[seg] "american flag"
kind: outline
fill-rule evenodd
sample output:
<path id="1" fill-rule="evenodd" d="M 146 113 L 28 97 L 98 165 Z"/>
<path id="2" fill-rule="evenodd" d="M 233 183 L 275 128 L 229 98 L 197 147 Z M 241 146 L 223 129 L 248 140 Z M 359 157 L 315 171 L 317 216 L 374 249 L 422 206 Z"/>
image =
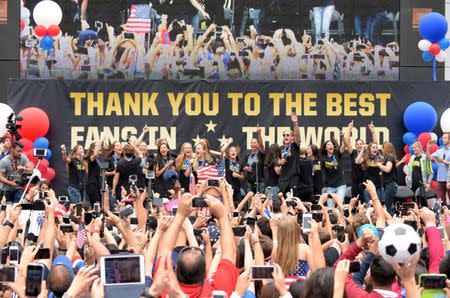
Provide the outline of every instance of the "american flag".
<path id="1" fill-rule="evenodd" d="M 80 224 L 78 228 L 77 239 L 77 245 L 78 249 L 81 249 L 84 245 L 87 239 L 87 234 L 85 228 L 83 224 Z"/>
<path id="2" fill-rule="evenodd" d="M 130 15 L 125 25 L 125 31 L 139 33 L 150 33 L 151 27 L 151 21 L 150 17 L 151 13 L 151 9 L 150 5 L 146 4 L 132 4 L 130 11 Z"/>
<path id="3" fill-rule="evenodd" d="M 204 183 L 205 182 L 209 179 L 216 179 L 220 178 L 218 170 L 216 166 L 217 165 L 207 165 L 203 167 L 198 169 L 197 170 L 197 176 L 198 180 L 197 187 Z"/>

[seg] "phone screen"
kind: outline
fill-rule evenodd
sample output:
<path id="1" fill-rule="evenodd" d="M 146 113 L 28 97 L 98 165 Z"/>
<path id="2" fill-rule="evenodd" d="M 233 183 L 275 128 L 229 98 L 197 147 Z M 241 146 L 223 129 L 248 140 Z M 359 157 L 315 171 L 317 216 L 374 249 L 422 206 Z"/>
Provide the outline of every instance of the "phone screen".
<path id="1" fill-rule="evenodd" d="M 445 275 L 439 275 L 427 274 L 425 275 L 421 275 L 420 278 L 420 286 L 426 289 L 441 289 L 445 288 L 446 284 L 446 279 Z"/>
<path id="2" fill-rule="evenodd" d="M 244 226 L 237 226 L 239 227 L 234 227 L 232 228 L 234 236 L 236 236 L 240 237 L 244 236 L 244 235 L 246 231 L 246 227 Z"/>
<path id="3" fill-rule="evenodd" d="M 198 197 L 199 198 L 194 198 L 192 202 L 192 207 L 197 208 L 206 207 L 208 206 L 205 201 L 204 198 Z"/>
<path id="4" fill-rule="evenodd" d="M 253 266 L 251 269 L 251 273 L 252 279 L 273 279 L 272 273 L 274 272 L 274 266 Z"/>
<path id="5" fill-rule="evenodd" d="M 359 261 L 352 261 L 351 263 L 350 261 L 350 265 L 349 272 L 352 273 L 359 272 L 360 270 L 360 265 Z"/>
<path id="6" fill-rule="evenodd" d="M 302 226 L 304 231 L 310 231 L 311 227 L 311 223 L 310 222 L 312 219 L 312 214 L 310 213 L 306 213 L 302 215 L 304 216 L 303 217 Z"/>
<path id="7" fill-rule="evenodd" d="M 38 259 L 49 259 L 50 257 L 50 249 L 48 248 L 40 248 L 36 254 L 35 257 L 36 261 Z"/>
<path id="8" fill-rule="evenodd" d="M 138 283 L 141 281 L 140 272 L 140 257 L 129 257 L 111 258 L 105 258 L 104 262 L 105 270 L 105 278 L 106 284 Z"/>
<path id="9" fill-rule="evenodd" d="M 9 250 L 9 258 L 10 262 L 12 261 L 16 261 L 15 262 L 19 261 L 19 257 L 18 248 L 16 247 L 10 247 Z"/>
<path id="10" fill-rule="evenodd" d="M 28 265 L 27 269 L 26 288 L 26 295 L 29 296 L 37 296 L 40 294 L 41 290 L 41 284 L 43 276 L 43 269 L 42 265 Z"/>
<path id="11" fill-rule="evenodd" d="M 4 267 L 0 268 L 0 282 L 15 282 L 16 276 L 16 267 L 12 266 L 2 266 Z"/>

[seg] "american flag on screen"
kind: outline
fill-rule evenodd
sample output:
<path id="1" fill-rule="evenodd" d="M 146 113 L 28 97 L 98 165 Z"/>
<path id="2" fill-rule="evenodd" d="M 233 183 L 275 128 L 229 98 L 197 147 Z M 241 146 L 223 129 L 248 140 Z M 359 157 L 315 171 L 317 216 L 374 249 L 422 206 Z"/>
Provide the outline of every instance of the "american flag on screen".
<path id="1" fill-rule="evenodd" d="M 78 228 L 77 239 L 77 245 L 78 249 L 81 249 L 84 245 L 87 239 L 87 234 L 85 228 L 83 224 L 80 224 Z"/>
<path id="2" fill-rule="evenodd" d="M 151 27 L 151 19 L 150 17 L 151 13 L 151 9 L 150 5 L 146 4 L 132 4 L 130 11 L 130 15 L 125 25 L 125 31 L 139 33 L 150 33 Z"/>

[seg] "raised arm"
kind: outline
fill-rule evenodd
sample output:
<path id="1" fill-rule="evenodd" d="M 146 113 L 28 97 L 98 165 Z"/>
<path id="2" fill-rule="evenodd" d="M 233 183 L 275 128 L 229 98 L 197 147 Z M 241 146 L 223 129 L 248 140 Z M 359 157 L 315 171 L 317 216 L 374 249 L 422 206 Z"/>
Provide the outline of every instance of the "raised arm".
<path id="1" fill-rule="evenodd" d="M 372 137 L 372 142 L 376 144 L 380 144 L 378 143 L 379 141 L 377 135 L 375 131 L 375 127 L 373 123 L 373 121 L 371 121 L 371 122 L 368 126 L 369 129 L 371 133 Z"/>
<path id="2" fill-rule="evenodd" d="M 353 119 L 348 125 L 347 129 L 344 136 L 344 142 L 348 153 L 352 155 L 353 149 L 350 138 L 351 138 L 351 135 L 354 124 Z"/>
<path id="3" fill-rule="evenodd" d="M 257 129 L 257 138 L 260 152 L 263 154 L 265 154 L 265 149 L 264 142 L 262 136 L 262 130 L 259 126 L 258 124 Z"/>
<path id="4" fill-rule="evenodd" d="M 294 141 L 299 147 L 300 145 L 300 133 L 298 123 L 298 119 L 297 115 L 293 112 L 291 114 L 291 120 L 294 126 Z"/>

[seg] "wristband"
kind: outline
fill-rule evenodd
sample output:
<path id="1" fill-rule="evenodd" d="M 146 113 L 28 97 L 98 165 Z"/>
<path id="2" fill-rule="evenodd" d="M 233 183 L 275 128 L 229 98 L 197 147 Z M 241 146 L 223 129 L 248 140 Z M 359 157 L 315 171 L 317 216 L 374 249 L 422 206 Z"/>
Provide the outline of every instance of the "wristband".
<path id="1" fill-rule="evenodd" d="M 12 223 L 8 220 L 6 220 L 3 225 L 4 226 L 9 226 L 12 230 L 14 228 L 14 224 Z"/>
<path id="2" fill-rule="evenodd" d="M 144 247 L 146 246 L 142 243 L 139 243 L 138 241 L 137 246 L 138 246 L 142 249 L 146 248 Z"/>

